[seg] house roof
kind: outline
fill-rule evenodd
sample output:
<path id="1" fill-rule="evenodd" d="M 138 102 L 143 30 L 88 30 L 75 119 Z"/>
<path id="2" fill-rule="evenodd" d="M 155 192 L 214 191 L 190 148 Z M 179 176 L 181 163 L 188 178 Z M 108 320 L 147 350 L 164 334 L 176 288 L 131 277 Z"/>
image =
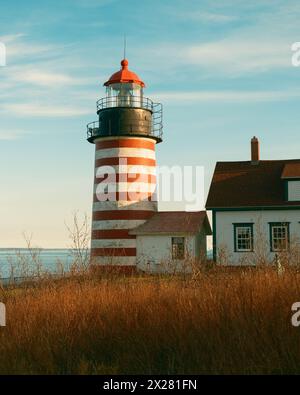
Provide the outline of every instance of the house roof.
<path id="1" fill-rule="evenodd" d="M 156 213 L 148 220 L 143 224 L 131 230 L 129 234 L 139 235 L 146 234 L 159 234 L 190 233 L 197 233 L 204 227 L 207 234 L 209 235 L 212 233 L 210 225 L 208 220 L 206 211 L 191 212 L 179 211 L 162 211 Z"/>
<path id="2" fill-rule="evenodd" d="M 282 174 L 282 178 L 300 178 L 300 162 L 295 162 L 297 163 L 288 163 L 284 166 Z"/>
<path id="3" fill-rule="evenodd" d="M 272 206 L 299 206 L 299 202 L 285 201 L 285 181 L 281 176 L 287 174 L 295 174 L 294 170 L 299 170 L 300 162 L 300 160 L 286 160 L 260 161 L 253 163 L 251 161 L 235 162 L 217 162 L 206 204 L 206 209 L 221 208 L 265 207 Z"/>

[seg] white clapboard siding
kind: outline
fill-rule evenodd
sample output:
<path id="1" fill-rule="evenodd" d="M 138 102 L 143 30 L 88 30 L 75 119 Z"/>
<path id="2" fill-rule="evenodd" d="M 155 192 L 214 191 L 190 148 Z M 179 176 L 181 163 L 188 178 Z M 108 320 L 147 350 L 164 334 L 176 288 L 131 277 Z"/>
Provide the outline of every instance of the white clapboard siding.
<path id="1" fill-rule="evenodd" d="M 92 258 L 92 262 L 93 264 L 104 265 L 127 266 L 131 266 L 136 264 L 136 257 L 134 256 L 97 256 L 99 257 L 94 257 Z"/>

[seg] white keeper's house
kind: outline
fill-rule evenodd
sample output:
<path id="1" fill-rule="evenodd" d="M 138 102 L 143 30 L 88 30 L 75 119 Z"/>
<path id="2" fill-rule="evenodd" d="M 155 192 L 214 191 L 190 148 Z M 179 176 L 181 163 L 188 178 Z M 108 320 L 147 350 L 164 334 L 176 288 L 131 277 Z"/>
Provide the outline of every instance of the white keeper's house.
<path id="1" fill-rule="evenodd" d="M 258 139 L 254 137 L 251 141 L 251 160 L 247 161 L 227 162 L 218 162 L 216 165 L 207 200 L 206 209 L 212 211 L 213 239 L 213 251 L 214 259 L 221 264 L 225 258 L 227 263 L 235 265 L 244 264 L 256 264 L 260 260 L 274 261 L 275 256 L 289 251 L 292 244 L 299 247 L 300 229 L 300 159 L 290 160 L 260 160 Z"/>

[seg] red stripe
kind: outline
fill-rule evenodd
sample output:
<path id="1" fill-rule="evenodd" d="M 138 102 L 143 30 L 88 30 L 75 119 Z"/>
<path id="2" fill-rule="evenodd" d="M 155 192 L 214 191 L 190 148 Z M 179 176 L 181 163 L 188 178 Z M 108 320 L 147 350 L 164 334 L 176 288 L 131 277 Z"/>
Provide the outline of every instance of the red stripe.
<path id="1" fill-rule="evenodd" d="M 100 256 L 106 256 L 110 257 L 119 256 L 136 256 L 136 248 L 92 248 L 91 251 L 91 257 Z"/>
<path id="2" fill-rule="evenodd" d="M 153 166 L 157 165 L 155 159 L 148 158 L 130 157 L 114 157 L 112 158 L 104 158 L 96 159 L 95 162 L 95 167 L 103 166 L 116 165 L 139 165 L 149 166 Z"/>
<path id="3" fill-rule="evenodd" d="M 127 202 L 136 201 L 150 201 L 157 202 L 157 198 L 156 194 L 149 192 L 137 192 L 131 191 L 133 192 L 126 192 L 106 193 L 102 193 L 94 194 L 94 202 L 96 202 L 101 201 L 99 202 L 108 201 L 129 201 Z"/>
<path id="4" fill-rule="evenodd" d="M 119 173 L 117 174 L 109 174 L 111 175 L 106 174 L 105 173 L 103 177 L 95 177 L 94 184 L 98 184 L 104 181 L 108 183 L 121 182 L 143 182 L 151 184 L 155 184 L 156 182 L 156 175 L 150 174 L 145 174 L 123 173 Z"/>
<path id="5" fill-rule="evenodd" d="M 93 212 L 93 218 L 92 216 L 93 221 L 98 220 L 121 220 L 126 219 L 130 220 L 147 219 L 153 216 L 154 212 L 153 211 L 141 210 L 115 210 L 113 211 L 99 211 Z"/>
<path id="6" fill-rule="evenodd" d="M 126 139 L 122 138 L 122 139 L 113 140 L 109 140 L 98 142 L 96 144 L 96 150 L 108 148 L 117 148 L 121 147 L 132 148 L 142 148 L 155 150 L 155 142 L 150 140 L 134 139 Z"/>
<path id="7" fill-rule="evenodd" d="M 134 239 L 137 237 L 134 235 L 130 235 L 128 234 L 129 230 L 127 229 L 111 229 L 107 230 L 92 230 L 92 238 L 93 240 L 102 239 Z"/>

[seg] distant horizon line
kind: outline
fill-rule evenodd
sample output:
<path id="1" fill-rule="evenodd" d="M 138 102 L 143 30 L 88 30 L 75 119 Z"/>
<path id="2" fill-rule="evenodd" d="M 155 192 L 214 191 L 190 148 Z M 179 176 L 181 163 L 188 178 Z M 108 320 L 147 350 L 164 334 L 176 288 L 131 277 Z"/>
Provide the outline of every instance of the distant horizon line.
<path id="1" fill-rule="evenodd" d="M 56 247 L 51 248 L 35 247 L 31 248 L 23 247 L 11 247 L 7 248 L 3 247 L 0 247 L 0 253 L 1 251 L 16 250 L 27 250 L 25 251 L 32 250 L 68 250 L 77 250 L 74 248 L 54 248 Z M 212 251 L 212 249 L 207 249 L 207 252 Z M 88 250 L 90 250 L 90 248 L 85 249 Z"/>
<path id="2" fill-rule="evenodd" d="M 34 247 L 30 248 L 26 247 L 10 247 L 6 248 L 4 247 L 0 247 L 0 251 L 3 250 L 7 251 L 8 250 L 73 250 L 76 248 L 66 248 L 44 247 Z"/>

